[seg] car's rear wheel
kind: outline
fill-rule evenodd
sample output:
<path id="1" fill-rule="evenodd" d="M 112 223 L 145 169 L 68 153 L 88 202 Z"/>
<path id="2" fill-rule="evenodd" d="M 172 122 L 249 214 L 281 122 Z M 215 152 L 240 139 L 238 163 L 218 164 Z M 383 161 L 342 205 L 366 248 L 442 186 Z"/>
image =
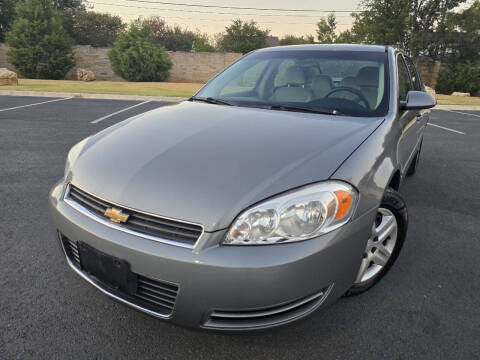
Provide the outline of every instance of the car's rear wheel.
<path id="1" fill-rule="evenodd" d="M 367 242 L 363 257 L 357 277 L 353 285 L 347 293 L 347 296 L 359 294 L 367 290 L 378 282 L 389 270 L 397 258 L 400 252 L 405 239 L 408 225 L 408 219 L 406 206 L 404 201 L 400 194 L 392 189 L 388 189 L 385 194 L 372 227 L 372 232 L 370 237 Z"/>

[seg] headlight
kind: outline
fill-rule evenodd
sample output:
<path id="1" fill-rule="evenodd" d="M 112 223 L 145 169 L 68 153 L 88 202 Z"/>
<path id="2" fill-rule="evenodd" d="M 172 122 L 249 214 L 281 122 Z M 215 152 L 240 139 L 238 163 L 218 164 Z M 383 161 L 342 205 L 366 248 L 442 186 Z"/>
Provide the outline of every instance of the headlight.
<path id="1" fill-rule="evenodd" d="M 231 227 L 225 239 L 223 244 L 240 245 L 261 245 L 299 241 L 313 238 L 336 229 L 346 223 L 352 216 L 358 199 L 358 195 L 355 189 L 349 184 L 338 181 L 329 181 L 303 187 L 280 195 L 263 202 L 245 211 L 238 216 Z"/>

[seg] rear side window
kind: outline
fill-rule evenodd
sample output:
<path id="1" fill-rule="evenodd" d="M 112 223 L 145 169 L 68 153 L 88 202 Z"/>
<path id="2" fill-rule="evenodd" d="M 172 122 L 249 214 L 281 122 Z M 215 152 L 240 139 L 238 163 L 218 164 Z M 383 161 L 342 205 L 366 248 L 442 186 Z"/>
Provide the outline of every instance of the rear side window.
<path id="1" fill-rule="evenodd" d="M 421 81 L 419 77 L 418 73 L 413 62 L 411 58 L 405 57 L 406 62 L 408 69 L 409 70 L 412 82 L 413 90 L 421 91 L 422 90 Z"/>
<path id="2" fill-rule="evenodd" d="M 407 68 L 402 58 L 402 56 L 398 55 L 397 58 L 398 83 L 399 96 L 399 100 L 402 101 L 406 101 L 408 92 L 409 91 L 411 90 L 410 80 Z"/>

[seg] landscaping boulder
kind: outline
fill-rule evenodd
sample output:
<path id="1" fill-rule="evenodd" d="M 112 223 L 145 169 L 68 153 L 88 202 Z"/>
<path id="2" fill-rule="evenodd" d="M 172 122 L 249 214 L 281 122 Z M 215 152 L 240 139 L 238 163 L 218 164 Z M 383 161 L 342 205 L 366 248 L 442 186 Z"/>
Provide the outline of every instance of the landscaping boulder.
<path id="1" fill-rule="evenodd" d="M 95 76 L 93 72 L 89 70 L 79 68 L 78 70 L 77 68 L 77 80 L 82 81 L 93 81 L 95 80 Z"/>
<path id="2" fill-rule="evenodd" d="M 458 92 L 454 92 L 450 95 L 455 96 L 469 97 L 471 96 L 470 93 Z"/>
<path id="3" fill-rule="evenodd" d="M 16 73 L 5 68 L 0 68 L 0 86 L 3 85 L 18 85 L 18 77 Z"/>
<path id="4" fill-rule="evenodd" d="M 432 87 L 425 86 L 425 89 L 427 93 L 431 95 L 436 99 L 437 97 L 435 89 L 431 88 Z"/>

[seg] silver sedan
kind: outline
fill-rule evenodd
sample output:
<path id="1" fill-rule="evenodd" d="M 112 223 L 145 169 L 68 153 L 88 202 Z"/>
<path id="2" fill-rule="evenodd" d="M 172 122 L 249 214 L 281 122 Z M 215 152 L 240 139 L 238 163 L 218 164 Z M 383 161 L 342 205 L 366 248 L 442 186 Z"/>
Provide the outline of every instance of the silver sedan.
<path id="1" fill-rule="evenodd" d="M 406 175 L 413 175 L 419 161 L 424 129 L 435 101 L 425 90 L 411 59 L 392 47 L 349 45 L 307 45 L 263 49 L 246 55 L 216 76 L 188 101 L 148 112 L 119 123 L 76 144 L 68 154 L 64 177 L 53 187 L 49 200 L 53 221 L 63 253 L 70 267 L 86 281 L 115 299 L 154 316 L 188 327 L 221 330 L 252 330 L 282 325 L 304 317 L 343 296 L 361 293 L 377 283 L 387 272 L 398 257 L 406 236 L 408 221 L 406 205 L 398 191 Z"/>

